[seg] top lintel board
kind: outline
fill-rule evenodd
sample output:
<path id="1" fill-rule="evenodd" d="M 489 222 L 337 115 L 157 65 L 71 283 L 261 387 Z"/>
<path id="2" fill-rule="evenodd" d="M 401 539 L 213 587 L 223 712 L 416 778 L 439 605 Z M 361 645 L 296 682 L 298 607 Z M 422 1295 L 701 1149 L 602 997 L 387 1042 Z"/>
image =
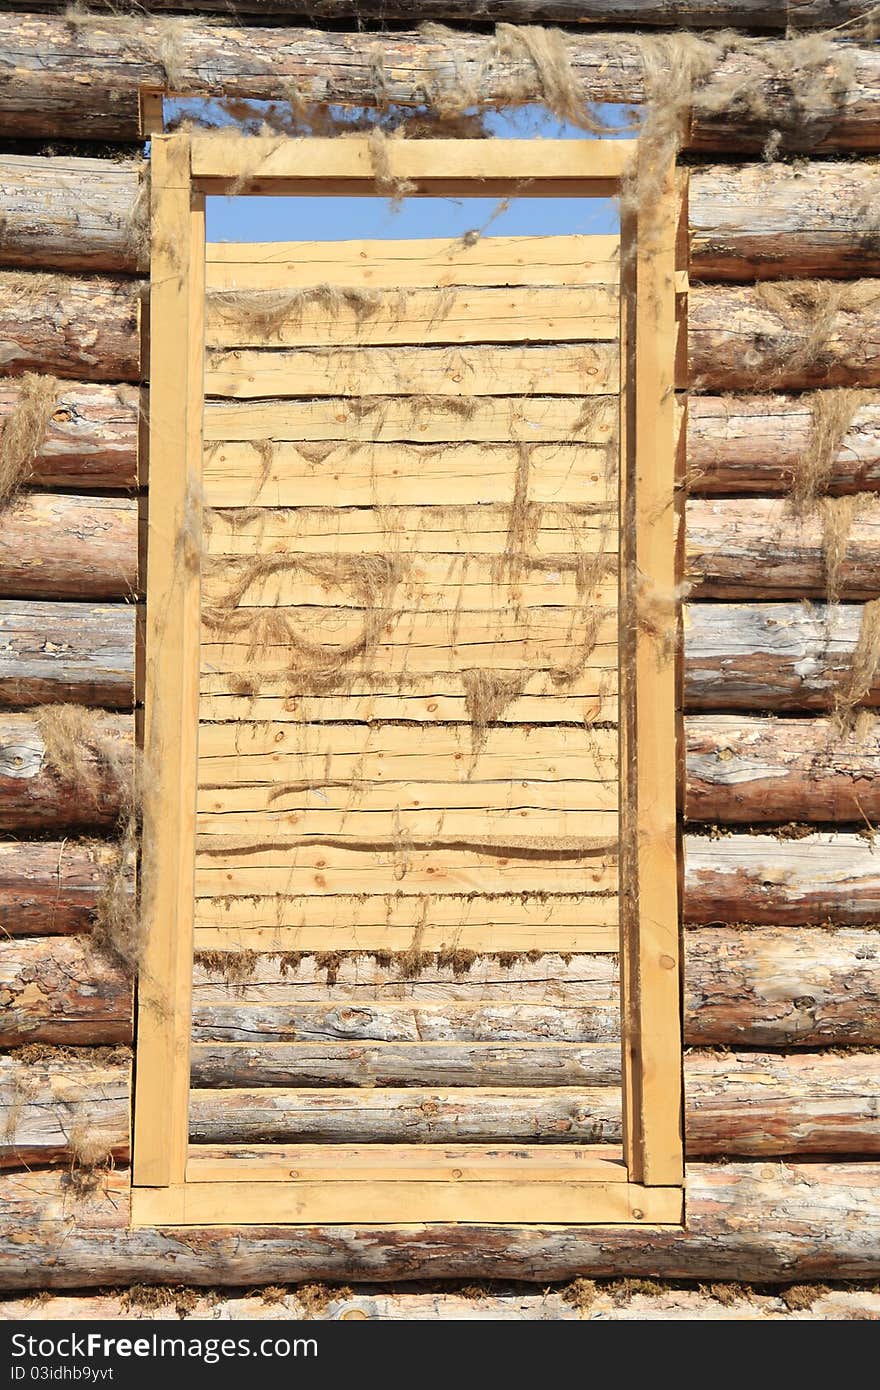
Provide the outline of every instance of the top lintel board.
<path id="1" fill-rule="evenodd" d="M 475 184 L 474 193 L 483 192 L 482 185 L 508 182 L 519 196 L 543 196 L 546 183 L 570 182 L 582 184 L 577 191 L 583 196 L 608 196 L 607 183 L 619 183 L 633 160 L 638 141 L 583 139 L 568 140 L 547 139 L 470 141 L 450 140 L 392 141 L 388 147 L 391 177 L 417 180 L 429 192 L 434 181 L 449 185 Z M 291 182 L 346 181 L 367 185 L 375 195 L 375 165 L 367 137 L 332 138 L 310 137 L 264 137 L 200 135 L 191 140 L 191 170 L 194 180 L 247 180 L 256 185 L 275 179 Z"/>

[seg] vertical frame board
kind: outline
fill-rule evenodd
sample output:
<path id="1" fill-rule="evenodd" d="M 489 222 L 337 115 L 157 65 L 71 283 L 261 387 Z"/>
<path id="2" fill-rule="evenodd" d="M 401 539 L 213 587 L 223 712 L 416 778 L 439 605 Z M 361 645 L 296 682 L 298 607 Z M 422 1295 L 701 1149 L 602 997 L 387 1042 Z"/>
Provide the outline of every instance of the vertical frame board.
<path id="1" fill-rule="evenodd" d="M 273 140 L 156 136 L 153 143 L 152 339 L 144 834 L 142 917 L 146 943 L 140 981 L 133 1206 L 134 1224 L 360 1220 L 388 1222 L 435 1220 L 675 1223 L 681 1221 L 683 1183 L 677 788 L 679 758 L 677 641 L 680 538 L 676 510 L 676 293 L 684 284 L 677 268 L 682 190 L 672 163 L 650 208 L 624 212 L 621 298 L 622 402 L 620 418 L 622 543 L 621 632 L 624 702 L 621 723 L 623 901 L 621 935 L 624 1030 L 624 1165 L 596 1157 L 588 1173 L 575 1160 L 537 1202 L 539 1188 L 502 1169 L 449 1190 L 441 1166 L 428 1182 L 405 1183 L 366 1164 L 364 1175 L 325 1173 L 320 1183 L 261 1183 L 258 1201 L 243 1171 L 230 1180 L 187 1171 L 195 841 L 200 603 L 198 552 L 204 364 L 204 194 L 228 192 L 245 178 L 256 193 L 375 192 L 367 140 Z M 639 147 L 628 141 L 531 142 L 494 141 L 479 149 L 452 141 L 396 142 L 391 173 L 416 180 L 418 193 L 504 193 L 519 182 L 529 195 L 607 196 L 617 192 Z"/>
<path id="2" fill-rule="evenodd" d="M 622 229 L 622 351 L 626 376 L 621 415 L 624 542 L 622 613 L 625 685 L 622 731 L 623 806 L 622 987 L 624 1098 L 624 1154 L 631 1179 L 649 1186 L 683 1182 L 678 793 L 680 732 L 678 654 L 680 650 L 678 472 L 678 429 L 675 394 L 678 333 L 676 294 L 682 193 L 673 161 L 658 180 L 655 169 L 643 181 L 658 193 L 636 210 L 625 211 Z"/>
<path id="3" fill-rule="evenodd" d="M 161 1187 L 184 1180 L 188 1138 L 189 1054 L 194 890 L 200 591 L 198 566 L 199 504 L 202 448 L 204 269 L 205 246 L 204 195 L 191 189 L 189 137 L 157 136 L 152 143 L 152 196 L 150 380 L 150 492 L 148 541 L 144 757 L 144 850 L 141 869 L 141 927 L 144 945 L 139 982 L 135 1122 L 134 1183 Z"/>

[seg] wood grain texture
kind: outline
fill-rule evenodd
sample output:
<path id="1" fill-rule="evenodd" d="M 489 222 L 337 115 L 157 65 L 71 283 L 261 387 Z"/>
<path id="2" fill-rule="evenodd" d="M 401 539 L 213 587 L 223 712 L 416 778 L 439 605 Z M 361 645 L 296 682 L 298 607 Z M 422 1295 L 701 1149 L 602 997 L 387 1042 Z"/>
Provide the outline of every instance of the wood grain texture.
<path id="1" fill-rule="evenodd" d="M 771 1048 L 840 1046 L 845 1047 L 876 1047 L 880 1041 L 880 937 L 874 924 L 863 927 L 818 927 L 792 924 L 776 926 L 717 927 L 688 927 L 684 934 L 684 995 L 685 1041 L 690 1045 Z"/>
<path id="2" fill-rule="evenodd" d="M 703 280 L 742 281 L 779 275 L 848 278 L 880 273 L 880 249 L 874 224 L 880 189 L 880 174 L 872 162 L 846 164 L 811 160 L 795 166 L 771 162 L 705 166 L 691 171 L 689 209 L 691 275 Z"/>
<path id="3" fill-rule="evenodd" d="M 0 933 L 11 938 L 33 934 L 64 935 L 90 931 L 93 925 L 95 909 L 111 870 L 117 864 L 118 848 L 110 843 L 71 840 L 58 841 L 0 841 Z"/>
<path id="4" fill-rule="evenodd" d="M 81 497 L 62 494 L 32 493 L 18 498 L 0 514 L 0 596 L 18 598 L 69 598 L 79 600 L 132 599 L 138 586 L 138 505 L 135 499 L 100 497 Z"/>
<path id="5" fill-rule="evenodd" d="M 95 491 L 133 487 L 137 480 L 137 442 L 140 393 L 136 387 L 120 383 L 112 385 L 59 382 L 57 404 L 34 463 L 29 481 L 38 486 L 74 488 L 81 491 Z M 19 397 L 21 387 L 15 378 L 0 380 L 0 427 L 9 419 Z"/>
<path id="6" fill-rule="evenodd" d="M 620 1275 L 700 1280 L 735 1279 L 771 1283 L 876 1278 L 880 1267 L 880 1167 L 877 1163 L 795 1162 L 762 1162 L 690 1163 L 687 1170 L 687 1226 L 665 1230 L 593 1226 L 563 1229 L 536 1224 L 516 1227 L 442 1223 L 379 1231 L 370 1226 L 272 1227 L 232 1231 L 221 1226 L 181 1232 L 170 1229 L 130 1229 L 128 1171 L 118 1167 L 77 1208 L 78 1221 L 70 1221 L 69 1195 L 62 1171 L 47 1169 L 0 1178 L 3 1223 L 0 1229 L 0 1280 L 5 1288 L 21 1288 L 23 1260 L 40 1269 L 42 1288 L 83 1288 L 133 1282 L 230 1286 L 307 1281 L 450 1279 L 534 1279 L 537 1270 L 543 1283 L 585 1274 L 596 1277 Z"/>
<path id="7" fill-rule="evenodd" d="M 19 375 L 30 370 L 76 380 L 136 382 L 139 378 L 140 345 L 139 340 L 140 284 L 134 280 L 109 277 L 76 278 L 68 275 L 9 270 L 0 272 L 0 360 L 7 375 Z"/>
<path id="8" fill-rule="evenodd" d="M 880 572 L 876 563 L 880 538 L 880 498 L 861 498 L 842 545 L 840 561 L 830 573 L 826 552 L 826 531 L 830 523 L 820 511 L 797 516 L 786 502 L 769 499 L 703 499 L 689 502 L 686 510 L 685 577 L 695 597 L 723 599 L 825 597 L 831 583 L 844 599 L 871 599 L 880 594 Z"/>
<path id="9" fill-rule="evenodd" d="M 684 815 L 691 821 L 751 825 L 765 822 L 874 823 L 880 816 L 880 724 L 874 720 L 858 731 L 841 729 L 835 721 L 823 719 L 765 719 L 739 715 L 691 715 L 685 722 L 687 772 Z"/>
<path id="10" fill-rule="evenodd" d="M 39 267 L 88 271 L 135 271 L 138 267 L 137 228 L 134 215 L 142 167 L 141 161 L 3 154 L 0 158 L 0 196 L 5 214 L 0 242 L 0 264 L 28 269 Z"/>
<path id="11" fill-rule="evenodd" d="M 134 694 L 134 655 L 135 611 L 133 606 L 118 604 L 0 600 L 0 628 L 4 632 L 0 649 L 0 705 L 15 706 L 63 702 L 130 710 Z"/>
<path id="12" fill-rule="evenodd" d="M 870 836 L 824 831 L 787 841 L 771 835 L 730 834 L 718 839 L 693 835 L 685 836 L 685 921 L 693 923 L 729 923 L 746 922 L 776 924 L 824 923 L 846 925 L 869 924 L 880 916 L 880 873 Z"/>
<path id="13" fill-rule="evenodd" d="M 375 98 L 375 58 L 359 34 L 288 28 L 206 27 L 197 20 L 171 20 L 147 18 L 129 29 L 89 19 L 73 28 L 57 16 L 8 16 L 0 32 L 0 45 L 8 53 L 12 79 L 5 85 L 0 114 L 10 135 L 26 138 L 138 140 L 139 132 L 138 88 L 163 88 L 168 81 L 162 46 L 174 32 L 174 88 L 230 97 L 286 98 L 292 82 L 303 100 L 368 106 Z M 771 126 L 781 131 L 783 149 L 877 149 L 880 61 L 868 45 L 854 48 L 852 77 L 843 96 L 833 100 L 833 82 L 816 118 L 806 123 L 798 96 L 773 82 L 774 64 L 786 71 L 814 60 L 781 41 L 763 40 L 752 51 L 734 51 L 719 59 L 688 135 L 687 145 L 698 148 L 761 150 Z M 461 33 L 445 35 L 398 32 L 382 36 L 383 95 L 390 104 L 421 105 L 426 84 L 443 92 L 466 81 L 497 53 L 491 36 Z M 638 102 L 644 98 L 644 78 L 638 42 L 624 35 L 577 34 L 569 42 L 575 80 L 587 99 L 600 102 Z M 513 79 L 519 100 L 541 99 L 541 83 L 529 58 L 494 62 L 478 88 L 487 107 L 506 97 Z M 754 118 L 726 117 L 730 86 L 755 88 Z"/>
<path id="14" fill-rule="evenodd" d="M 713 396 L 689 395 L 687 446 L 689 488 L 693 494 L 756 493 L 789 493 L 810 445 L 813 414 L 810 398 L 771 393 L 760 395 Z M 832 495 L 880 490 L 880 403 L 867 402 L 854 411 L 853 420 L 830 464 L 829 491 Z"/>
<path id="15" fill-rule="evenodd" d="M 842 284 L 838 282 L 804 282 L 806 289 L 793 282 L 768 282 L 754 286 L 693 286 L 689 298 L 688 341 L 689 382 L 707 390 L 751 390 L 759 379 L 774 389 L 839 386 L 872 387 L 880 385 L 880 280 L 863 279 Z"/>
<path id="16" fill-rule="evenodd" d="M 128 1062 L 105 1063 L 92 1061 L 33 1062 L 0 1056 L 0 1167 L 15 1168 L 59 1162 L 74 1166 L 77 1154 L 84 1156 L 89 1164 L 128 1160 L 131 1068 Z"/>
<path id="17" fill-rule="evenodd" d="M 93 947 L 87 937 L 22 937 L 0 941 L 0 1042 L 7 1047 L 34 1042 L 63 1045 L 131 1043 L 133 988 L 120 963 Z"/>
<path id="18" fill-rule="evenodd" d="M 714 1292 L 672 1288 L 648 1292 L 632 1292 L 625 1282 L 607 1289 L 600 1287 L 583 1311 L 564 1291 L 543 1290 L 539 1293 L 459 1291 L 400 1293 L 371 1286 L 331 1288 L 328 1304 L 321 1308 L 307 1307 L 294 1288 L 267 1301 L 261 1291 L 225 1297 L 186 1289 L 185 1298 L 188 1317 L 229 1321 L 340 1320 L 558 1321 L 600 1317 L 603 1321 L 837 1321 L 876 1320 L 880 1313 L 880 1294 L 861 1288 L 827 1291 L 819 1287 L 811 1288 L 804 1307 L 797 1307 L 787 1292 L 758 1294 L 724 1285 Z M 151 1288 L 153 1302 L 143 1305 L 129 1299 L 126 1291 L 65 1295 L 40 1294 L 9 1298 L 0 1307 L 0 1320 L 21 1321 L 153 1320 L 166 1318 L 185 1302 L 171 1290 Z"/>
<path id="19" fill-rule="evenodd" d="M 117 823 L 129 788 L 124 784 L 133 774 L 133 723 L 130 716 L 98 714 L 94 720 L 93 743 L 78 750 L 82 765 L 79 776 L 63 777 L 47 765 L 46 748 L 38 716 L 0 712 L 0 832 L 112 827 Z"/>

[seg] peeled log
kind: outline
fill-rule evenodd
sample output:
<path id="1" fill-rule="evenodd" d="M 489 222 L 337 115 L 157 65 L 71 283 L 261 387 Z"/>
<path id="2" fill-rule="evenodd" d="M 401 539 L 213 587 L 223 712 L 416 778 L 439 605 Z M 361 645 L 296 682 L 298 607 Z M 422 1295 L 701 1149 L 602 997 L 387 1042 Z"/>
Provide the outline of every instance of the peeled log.
<path id="1" fill-rule="evenodd" d="M 880 1163 L 693 1162 L 688 1164 L 686 1228 L 666 1227 L 431 1224 L 377 1228 L 373 1226 L 130 1228 L 129 1172 L 121 1167 L 103 1177 L 95 1192 L 77 1201 L 73 1214 L 65 1172 L 51 1169 L 0 1176 L 0 1287 L 21 1288 L 24 1270 L 38 1270 L 40 1288 L 80 1288 L 144 1282 L 175 1284 L 246 1286 L 322 1280 L 391 1282 L 430 1279 L 539 1279 L 543 1284 L 579 1275 L 748 1280 L 765 1283 L 876 1278 L 880 1272 Z"/>
<path id="2" fill-rule="evenodd" d="M 668 1288 L 635 1293 L 625 1279 L 621 1284 L 597 1287 L 582 1306 L 564 1290 L 533 1293 L 448 1289 L 441 1292 L 383 1292 L 369 1286 L 327 1288 L 327 1305 L 317 1307 L 309 1297 L 304 1303 L 294 1288 L 281 1295 L 275 1288 L 267 1299 L 261 1291 L 222 1299 L 215 1293 L 203 1297 L 190 1290 L 169 1290 L 163 1300 L 161 1288 L 150 1287 L 148 1302 L 141 1303 L 127 1292 L 69 1296 L 40 1294 L 8 1299 L 0 1307 L 0 1321 L 164 1320 L 184 1309 L 188 1319 L 235 1321 L 348 1320 L 560 1321 L 600 1318 L 604 1321 L 670 1320 L 735 1321 L 776 1320 L 799 1321 L 880 1319 L 880 1294 L 864 1289 L 827 1290 L 811 1287 L 801 1306 L 784 1294 L 760 1294 L 726 1285 L 710 1290 Z"/>
<path id="3" fill-rule="evenodd" d="M 780 32 L 828 27 L 850 23 L 873 12 L 875 0 L 780 0 L 774 4 L 764 0 L 477 0 L 427 0 L 418 10 L 423 19 L 476 21 L 501 20 L 517 23 L 597 24 L 631 23 L 646 27 L 733 27 Z M 235 13 L 261 17 L 305 17 L 311 21 L 355 18 L 360 21 L 412 20 L 412 0 L 236 0 Z M 152 12 L 181 9 L 180 0 L 148 0 L 140 9 Z M 217 0 L 191 0 L 187 10 L 215 14 L 223 8 Z M 42 0 L 41 9 L 49 11 L 65 8 L 66 0 Z M 29 10 L 28 0 L 12 0 L 8 9 Z"/>
<path id="4" fill-rule="evenodd" d="M 138 504 L 135 499 L 75 496 L 33 493 L 20 497 L 0 512 L 0 596 L 90 599 L 133 598 L 138 584 Z"/>
<path id="5" fill-rule="evenodd" d="M 440 103 L 475 82 L 479 105 L 509 105 L 512 90 L 518 104 L 541 100 L 544 86 L 526 50 L 516 61 L 500 57 L 492 35 L 403 32 L 378 34 L 368 42 L 361 33 L 322 32 L 316 29 L 208 26 L 198 20 L 132 17 L 130 24 L 88 15 L 74 18 L 0 16 L 0 49 L 6 70 L 0 88 L 0 121 L 7 137 L 137 141 L 139 134 L 138 92 L 141 86 L 229 98 L 288 99 L 292 87 L 301 101 L 372 107 L 379 93 L 383 104 L 423 107 L 426 91 Z M 771 131 L 778 131 L 782 149 L 875 149 L 880 147 L 880 56 L 868 45 L 827 43 L 820 68 L 813 46 L 806 53 L 787 40 L 759 40 L 730 49 L 722 43 L 717 65 L 700 94 L 686 142 L 691 149 L 762 150 Z M 574 77 L 586 102 L 639 103 L 646 94 L 638 35 L 577 33 L 569 37 L 568 48 Z M 809 82 L 815 113 L 807 117 L 800 87 Z M 746 114 L 735 95 L 744 91 L 751 97 Z"/>
<path id="6" fill-rule="evenodd" d="M 78 775 L 64 777 L 46 766 L 46 749 L 38 718 L 25 714 L 12 714 L 0 711 L 0 831 L 112 827 L 118 821 L 133 775 L 133 718 L 96 712 L 93 728 L 89 735 L 93 742 L 77 749 L 82 765 Z"/>
<path id="7" fill-rule="evenodd" d="M 783 823 L 793 821 L 844 823 L 880 821 L 880 721 L 873 717 L 869 725 L 862 719 L 858 731 L 845 729 L 827 719 L 762 719 L 743 716 L 693 715 L 685 721 L 687 771 L 684 815 L 688 820 L 730 824 Z"/>
<path id="8" fill-rule="evenodd" d="M 118 858 L 118 847 L 111 843 L 66 840 L 61 842 L 0 842 L 0 934 L 15 937 L 33 934 L 64 935 L 91 931 L 95 909 Z"/>
<path id="9" fill-rule="evenodd" d="M 760 162 L 741 165 L 714 165 L 691 169 L 689 187 L 690 275 L 703 280 L 748 281 L 757 278 L 807 276 L 846 278 L 880 274 L 880 225 L 877 210 L 880 205 L 880 172 L 873 162 L 840 163 L 811 161 L 796 165 Z"/>
<path id="10" fill-rule="evenodd" d="M 692 285 L 688 303 L 688 347 L 689 381 L 693 387 L 708 390 L 753 390 L 759 384 L 772 389 L 843 386 L 872 387 L 880 385 L 880 280 L 864 279 L 842 283 L 831 281 L 771 281 L 748 287 Z"/>
<path id="11" fill-rule="evenodd" d="M 133 271 L 149 262 L 138 245 L 138 232 L 147 230 L 147 209 L 144 205 L 142 228 L 137 227 L 134 214 L 143 162 L 0 154 L 0 202 L 3 208 L 3 222 L 0 231 L 0 263 L 10 266 L 68 269 L 82 271 Z"/>
<path id="12" fill-rule="evenodd" d="M 684 934 L 684 1034 L 687 1045 L 773 1048 L 838 1046 L 877 1047 L 880 1042 L 880 934 L 874 924 L 868 927 L 688 927 Z"/>
<path id="13" fill-rule="evenodd" d="M 127 1161 L 129 1154 L 129 1124 L 131 1081 L 130 1063 L 81 1061 L 65 1056 L 56 1060 L 33 1062 L 0 1056 L 0 1167 L 6 1168 L 57 1162 L 81 1163 L 88 1168 L 112 1160 Z"/>
<path id="14" fill-rule="evenodd" d="M 136 387 L 123 384 L 114 386 L 83 383 L 59 383 L 57 404 L 42 445 L 34 462 L 29 482 L 46 487 L 66 487 L 91 490 L 131 488 L 137 484 L 138 418 L 140 394 Z M 14 379 L 0 380 L 0 431 L 14 409 L 20 393 L 19 383 Z"/>
<path id="15" fill-rule="evenodd" d="M 32 1042 L 61 1045 L 130 1043 L 132 1039 L 132 984 L 119 963 L 93 947 L 87 937 L 53 938 L 36 937 L 0 940 L 0 1044 L 6 1048 Z"/>
<path id="16" fill-rule="evenodd" d="M 689 927 L 685 933 L 684 1037 L 687 1044 L 775 1048 L 795 1046 L 880 1046 L 880 937 L 874 927 Z M 381 1013 L 385 1000 L 408 1001 L 413 1013 L 436 1000 L 439 1011 L 464 1013 L 467 1000 L 478 1015 L 486 1012 L 481 1000 L 491 992 L 509 1012 L 541 1014 L 536 1000 L 562 1012 L 616 989 L 616 958 L 578 954 L 566 960 L 552 953 L 506 965 L 490 955 L 477 958 L 459 974 L 428 959 L 415 977 L 406 976 L 394 962 L 355 952 L 340 958 L 334 983 L 313 955 L 282 965 L 271 953 L 256 956 L 253 973 L 232 986 L 222 974 L 209 974 L 197 963 L 194 974 L 194 1011 L 197 1019 L 228 1008 L 239 1012 L 264 1000 L 284 1002 L 287 1007 L 347 1015 Z M 86 938 L 30 937 L 5 941 L 0 947 L 0 1000 L 5 1008 L 0 1033 L 5 1045 L 27 1041 L 93 1044 L 131 1040 L 130 984 L 121 965 L 94 951 Z M 540 1042 L 549 1035 L 536 1030 L 531 1041 Z"/>
<path id="17" fill-rule="evenodd" d="M 810 396 L 790 397 L 775 394 L 724 397 L 691 395 L 688 403 L 687 440 L 688 487 L 692 494 L 755 492 L 789 493 L 809 448 L 813 418 Z M 833 460 L 828 490 L 833 494 L 880 490 L 880 394 L 876 403 L 859 406 Z"/>
<path id="18" fill-rule="evenodd" d="M 134 695 L 134 658 L 135 608 L 127 604 L 54 603 L 0 599 L 0 707 L 60 702 L 105 706 L 117 709 L 131 709 Z"/>
<path id="19" fill-rule="evenodd" d="M 846 925 L 871 924 L 880 919 L 880 861 L 870 837 L 864 838 L 854 834 L 818 832 L 787 841 L 770 835 L 685 836 L 685 869 L 684 918 L 687 923 L 740 923 L 776 924 L 827 923 Z"/>
<path id="20" fill-rule="evenodd" d="M 824 276 L 835 278 L 880 274 L 880 237 L 876 223 L 876 208 L 880 199 L 880 175 L 869 161 L 848 164 L 814 161 L 801 165 L 753 163 L 692 168 L 689 187 L 690 269 L 693 279 L 737 282 L 772 276 Z M 136 272 L 138 268 L 135 203 L 138 195 L 140 162 L 25 155 L 0 155 L 0 192 L 4 219 L 0 241 L 0 264 L 25 268 Z"/>
<path id="21" fill-rule="evenodd" d="M 140 380 L 140 342 L 139 338 L 140 282 L 99 276 L 81 280 L 67 275 L 18 271 L 0 271 L 0 366 L 6 374 L 17 375 L 32 371 L 65 378 L 131 382 Z"/>
<path id="22" fill-rule="evenodd" d="M 880 1073 L 875 1052 L 832 1056 L 824 1054 L 779 1055 L 755 1053 L 716 1055 L 687 1054 L 684 1064 L 686 1131 L 685 1147 L 687 1156 L 720 1155 L 764 1157 L 775 1155 L 838 1154 L 863 1155 L 880 1153 Z"/>
<path id="23" fill-rule="evenodd" d="M 860 498 L 854 516 L 842 522 L 842 557 L 831 576 L 826 561 L 826 538 L 832 534 L 833 512 L 812 510 L 799 517 L 785 501 L 764 498 L 691 500 L 686 507 L 685 548 L 685 575 L 694 597 L 723 599 L 825 597 L 833 581 L 839 597 L 846 599 L 871 599 L 880 595 L 880 498 Z"/>

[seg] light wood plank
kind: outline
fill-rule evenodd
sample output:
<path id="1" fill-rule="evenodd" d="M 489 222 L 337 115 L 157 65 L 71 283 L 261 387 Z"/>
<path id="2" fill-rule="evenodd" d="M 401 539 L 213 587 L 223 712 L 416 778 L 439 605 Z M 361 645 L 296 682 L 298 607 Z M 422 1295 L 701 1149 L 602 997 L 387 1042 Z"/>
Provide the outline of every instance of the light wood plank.
<path id="1" fill-rule="evenodd" d="M 513 180 L 524 184 L 515 191 L 522 196 L 542 196 L 543 184 L 563 180 L 579 181 L 581 196 L 607 196 L 607 190 L 594 186 L 583 187 L 584 181 L 620 181 L 638 145 L 635 140 L 519 140 L 463 141 L 455 138 L 392 142 L 388 153 L 393 177 L 416 179 L 428 186 L 441 181 L 460 187 L 469 180 L 479 180 L 477 191 L 485 195 L 487 183 Z M 247 175 L 250 192 L 264 180 L 292 184 L 307 180 L 364 182 L 375 197 L 375 167 L 367 137 L 329 138 L 258 137 L 202 134 L 194 145 L 193 175 L 197 180 L 234 182 Z"/>
<path id="2" fill-rule="evenodd" d="M 151 274 L 150 506 L 147 574 L 145 756 L 144 839 L 142 908 L 145 948 L 140 971 L 134 1162 L 135 1180 L 142 1183 L 173 1183 L 183 1179 L 186 1164 L 195 822 L 196 754 L 199 688 L 199 581 L 182 543 L 199 490 L 202 449 L 203 354 L 204 198 L 190 193 L 190 139 L 178 136 L 155 139 L 152 149 L 153 226 Z"/>
<path id="3" fill-rule="evenodd" d="M 677 644 L 678 520 L 676 513 L 677 443 L 675 402 L 676 316 L 674 281 L 681 201 L 674 167 L 668 168 L 658 203 L 640 220 L 636 253 L 634 427 L 635 549 L 633 572 L 640 584 L 633 597 L 636 616 L 634 757 L 635 865 L 637 888 L 632 925 L 636 934 L 625 938 L 627 958 L 625 1016 L 630 1021 L 628 1086 L 634 1091 L 625 1143 L 630 1176 L 650 1184 L 681 1183 L 683 1175 L 681 1077 L 677 808 L 679 718 L 678 713 Z"/>
<path id="4" fill-rule="evenodd" d="M 616 284 L 619 277 L 619 238 L 614 235 L 568 235 L 560 236 L 481 236 L 473 245 L 460 238 L 427 238 L 415 240 L 280 241 L 276 242 L 210 242 L 206 248 L 207 284 L 210 289 L 249 288 L 281 288 L 330 284 L 377 288 L 526 285 L 563 285 Z"/>
<path id="5" fill-rule="evenodd" d="M 206 353 L 206 396 L 242 399 L 276 397 L 410 395 L 447 396 L 455 398 L 496 395 L 502 382 L 508 395 L 577 396 L 613 393 L 618 389 L 617 348 L 611 343 L 569 345 L 476 347 L 466 344 L 452 348 L 295 349 L 283 351 L 265 347 Z"/>
<path id="6" fill-rule="evenodd" d="M 378 810 L 373 805 L 372 788 L 363 793 L 356 782 L 350 793 L 351 808 L 335 811 L 321 809 L 319 786 L 313 790 L 313 805 L 304 811 L 279 809 L 273 800 L 269 808 L 259 804 L 273 795 L 269 788 L 237 789 L 232 800 L 242 803 L 241 808 L 217 810 L 214 793 L 201 794 L 199 803 L 211 808 L 198 811 L 197 826 L 198 835 L 230 835 L 272 839 L 326 837 L 391 841 L 400 837 L 480 839 L 489 834 L 495 841 L 504 836 L 523 837 L 601 838 L 608 841 L 618 835 L 618 809 L 544 810 L 530 808 L 449 810 L 445 808 L 397 808 Z M 616 781 L 600 789 L 595 799 L 617 799 Z"/>
<path id="7" fill-rule="evenodd" d="M 530 445 L 556 441 L 569 444 L 604 445 L 612 438 L 616 399 L 605 396 L 462 396 L 408 397 L 383 394 L 353 398 L 327 397 L 308 400 L 277 400 L 207 401 L 205 408 L 205 438 L 210 444 L 243 441 L 303 442 L 342 441 L 346 443 L 410 441 L 416 443 L 522 443 Z"/>
<path id="8" fill-rule="evenodd" d="M 482 815 L 495 811 L 508 818 L 508 832 L 518 834 L 518 811 L 528 809 L 560 814 L 588 810 L 610 810 L 617 807 L 615 768 L 610 764 L 591 782 L 586 775 L 565 780 L 500 776 L 494 780 L 461 777 L 456 783 L 450 775 L 442 782 L 368 779 L 369 767 L 357 781 L 365 784 L 361 794 L 347 778 L 326 777 L 322 759 L 313 782 L 305 777 L 287 783 L 282 776 L 269 777 L 265 782 L 246 779 L 247 763 L 227 781 L 213 783 L 205 770 L 198 800 L 200 812 L 218 815 L 260 812 L 276 807 L 285 812 L 299 812 L 304 823 L 321 810 L 341 816 L 422 810 L 436 814 L 472 810 Z M 349 765 L 341 762 L 340 771 Z"/>
<path id="9" fill-rule="evenodd" d="M 135 1189 L 132 1194 L 132 1225 L 314 1224 L 438 1222 L 559 1223 L 602 1223 L 677 1224 L 682 1218 L 683 1202 L 681 1188 L 645 1188 L 617 1182 L 579 1181 L 574 1175 L 562 1182 L 535 1183 L 523 1180 L 453 1183 L 378 1181 L 327 1184 L 290 1181 L 281 1184 L 191 1183 L 171 1190 Z"/>
<path id="10" fill-rule="evenodd" d="M 202 673 L 200 720 L 204 722 L 235 722 L 241 720 L 289 721 L 298 723 L 396 721 L 419 723 L 473 723 L 463 694 L 428 693 L 431 677 L 408 680 L 403 690 L 392 693 L 380 689 L 358 694 L 350 688 L 358 683 L 351 681 L 347 690 L 331 695 L 311 695 L 233 694 L 228 688 L 229 676 Z M 616 694 L 583 694 L 584 677 L 580 680 L 581 693 L 525 695 L 512 701 L 496 718 L 495 725 L 521 724 L 598 723 L 616 724 L 619 714 Z"/>
<path id="11" fill-rule="evenodd" d="M 463 1182 L 494 1182 L 500 1173 L 513 1172 L 526 1181 L 565 1181 L 573 1177 L 585 1182 L 627 1183 L 627 1175 L 619 1145 L 481 1145 L 387 1144 L 333 1144 L 331 1151 L 326 1144 L 260 1145 L 191 1144 L 186 1179 L 194 1182 L 236 1181 L 285 1182 L 290 1179 L 318 1182 L 387 1181 L 391 1172 L 398 1181 Z"/>
<path id="12" fill-rule="evenodd" d="M 593 285 L 584 287 L 433 289 L 354 291 L 337 290 L 333 297 L 324 288 L 279 290 L 211 291 L 206 295 L 206 345 L 210 348 L 281 346 L 366 346 L 391 344 L 615 341 L 619 330 L 616 286 Z"/>
<path id="13" fill-rule="evenodd" d="M 204 464 L 205 503 L 208 507 L 277 508 L 326 506 L 331 498 L 334 506 L 473 506 L 477 504 L 512 504 L 521 457 L 518 449 L 504 443 L 481 445 L 454 443 L 441 447 L 414 443 L 355 443 L 330 441 L 314 445 L 274 442 L 267 447 L 260 439 L 208 446 Z M 611 489 L 606 474 L 607 454 L 603 447 L 563 442 L 529 447 L 529 500 L 540 504 L 602 507 L 608 503 Z"/>
<path id="14" fill-rule="evenodd" d="M 480 953 L 498 950 L 502 940 L 504 950 L 514 953 L 544 952 L 617 954 L 619 944 L 618 907 L 616 898 L 593 899 L 588 896 L 577 900 L 584 904 L 581 923 L 566 927 L 546 926 L 539 931 L 529 926 L 494 921 L 487 926 L 456 930 L 426 926 L 420 934 L 419 949 L 426 953 L 456 950 Z M 406 953 L 413 944 L 413 930 L 378 924 L 372 927 L 353 928 L 345 922 L 329 927 L 243 925 L 239 927 L 200 926 L 198 915 L 194 938 L 197 951 L 268 951 L 277 952 L 322 951 L 359 953 L 378 952 Z M 605 925 L 592 925 L 588 920 L 591 916 L 604 914 L 614 919 Z"/>

